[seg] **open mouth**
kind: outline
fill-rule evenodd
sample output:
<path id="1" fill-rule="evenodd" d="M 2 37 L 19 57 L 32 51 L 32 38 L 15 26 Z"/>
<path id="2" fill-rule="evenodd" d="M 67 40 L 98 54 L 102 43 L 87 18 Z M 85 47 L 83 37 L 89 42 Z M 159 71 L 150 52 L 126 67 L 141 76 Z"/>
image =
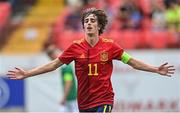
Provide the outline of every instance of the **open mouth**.
<path id="1" fill-rule="evenodd" d="M 91 27 L 87 27 L 88 30 L 91 30 L 93 28 Z"/>

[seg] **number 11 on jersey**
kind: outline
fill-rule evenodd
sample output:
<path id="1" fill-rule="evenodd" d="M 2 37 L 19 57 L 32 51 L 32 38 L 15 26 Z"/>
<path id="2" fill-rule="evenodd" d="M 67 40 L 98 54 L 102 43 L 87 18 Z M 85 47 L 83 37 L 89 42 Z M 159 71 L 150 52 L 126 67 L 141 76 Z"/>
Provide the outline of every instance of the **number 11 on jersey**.
<path id="1" fill-rule="evenodd" d="M 88 64 L 89 69 L 88 76 L 94 76 L 92 75 L 97 76 L 98 75 L 98 71 L 97 73 L 98 70 L 97 67 L 98 69 L 97 64 L 91 65 L 93 64 Z M 94 68 L 94 72 L 92 72 L 92 68 Z"/>

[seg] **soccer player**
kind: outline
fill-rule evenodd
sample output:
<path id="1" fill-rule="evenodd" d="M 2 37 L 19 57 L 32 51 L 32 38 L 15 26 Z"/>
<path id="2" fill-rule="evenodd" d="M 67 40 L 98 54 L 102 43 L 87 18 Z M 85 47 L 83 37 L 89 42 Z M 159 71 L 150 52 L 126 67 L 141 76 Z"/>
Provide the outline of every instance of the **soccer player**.
<path id="1" fill-rule="evenodd" d="M 113 67 L 112 60 L 120 60 L 124 63 L 127 64 L 135 69 L 145 71 L 156 73 L 165 76 L 171 77 L 175 70 L 173 66 L 167 64 L 169 63 L 165 63 L 158 67 L 153 66 L 142 62 L 134 58 L 127 53 L 118 45 L 110 39 L 100 38 L 99 37 L 103 32 L 108 21 L 105 12 L 102 10 L 94 8 L 89 8 L 84 11 L 82 15 L 82 23 L 85 33 L 84 38 L 71 44 L 59 57 L 47 64 L 35 68 L 27 71 L 22 69 L 18 68 L 8 71 L 7 75 L 8 75 L 10 79 L 23 79 L 44 73 L 52 71 L 64 64 L 68 64 L 73 61 L 75 61 L 75 69 L 78 85 L 78 107 L 80 112 L 111 112 L 113 107 L 114 97 L 114 93 L 112 87 L 111 79 L 112 71 Z"/>
<path id="2" fill-rule="evenodd" d="M 63 93 L 63 97 L 61 101 L 60 102 L 59 108 L 59 112 L 72 112 L 76 113 L 78 112 L 77 103 L 76 98 L 77 100 L 77 90 L 75 78 L 72 67 L 69 63 L 69 65 L 63 65 L 60 70 L 62 81 L 63 91 L 64 91 Z M 50 59 L 53 60 L 57 58 L 60 53 L 60 52 L 54 45 L 50 45 L 46 48 L 46 52 Z"/>

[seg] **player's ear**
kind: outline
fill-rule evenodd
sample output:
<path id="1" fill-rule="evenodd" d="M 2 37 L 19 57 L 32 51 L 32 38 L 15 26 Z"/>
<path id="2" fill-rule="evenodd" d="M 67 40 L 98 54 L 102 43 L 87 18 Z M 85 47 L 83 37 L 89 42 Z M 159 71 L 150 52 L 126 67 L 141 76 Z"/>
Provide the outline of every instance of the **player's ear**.
<path id="1" fill-rule="evenodd" d="M 98 23 L 98 30 L 100 30 L 101 29 L 103 25 Z"/>
<path id="2" fill-rule="evenodd" d="M 98 25 L 98 30 L 102 29 L 101 28 L 101 25 Z"/>

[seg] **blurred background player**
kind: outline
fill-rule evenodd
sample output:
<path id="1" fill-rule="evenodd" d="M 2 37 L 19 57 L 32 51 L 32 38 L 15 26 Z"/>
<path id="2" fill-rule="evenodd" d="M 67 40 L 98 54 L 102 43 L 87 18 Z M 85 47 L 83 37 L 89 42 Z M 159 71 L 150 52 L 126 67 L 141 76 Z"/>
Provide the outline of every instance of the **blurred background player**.
<path id="1" fill-rule="evenodd" d="M 77 106 L 77 102 L 76 100 L 77 96 L 77 92 L 76 83 L 74 75 L 73 70 L 70 64 L 68 65 L 63 65 L 60 69 L 62 84 L 64 92 L 62 99 L 61 98 L 59 105 L 60 103 L 59 112 L 78 112 Z M 50 59 L 53 60 L 57 58 L 60 52 L 54 45 L 49 45 L 46 50 L 46 52 Z"/>

